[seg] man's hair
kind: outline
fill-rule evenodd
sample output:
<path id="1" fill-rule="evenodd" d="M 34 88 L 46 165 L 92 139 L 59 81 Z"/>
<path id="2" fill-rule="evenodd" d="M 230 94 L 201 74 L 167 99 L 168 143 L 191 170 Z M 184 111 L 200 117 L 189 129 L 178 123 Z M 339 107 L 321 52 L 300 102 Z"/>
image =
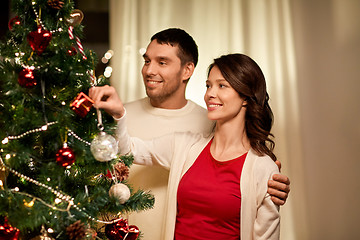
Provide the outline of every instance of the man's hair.
<path id="1" fill-rule="evenodd" d="M 195 67 L 196 66 L 198 61 L 198 48 L 194 40 L 188 33 L 181 29 L 177 28 L 170 28 L 159 32 L 155 34 L 151 37 L 151 41 L 155 40 L 160 44 L 168 44 L 174 47 L 174 46 L 178 46 L 179 50 L 178 52 L 178 56 L 181 60 L 181 64 L 184 65 L 189 62 L 193 62 Z"/>

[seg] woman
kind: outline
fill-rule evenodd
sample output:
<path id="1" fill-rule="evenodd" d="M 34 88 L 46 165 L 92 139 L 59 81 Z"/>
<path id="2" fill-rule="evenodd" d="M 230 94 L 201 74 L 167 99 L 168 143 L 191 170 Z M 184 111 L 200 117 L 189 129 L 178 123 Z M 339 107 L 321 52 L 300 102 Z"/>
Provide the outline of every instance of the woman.
<path id="1" fill-rule="evenodd" d="M 269 98 L 266 89 L 265 79 L 259 66 L 248 56 L 241 54 L 229 54 L 216 59 L 209 67 L 208 78 L 206 82 L 207 90 L 204 98 L 207 106 L 209 119 L 216 121 L 216 126 L 211 136 L 202 136 L 198 134 L 186 133 L 176 133 L 148 141 L 143 141 L 129 136 L 124 125 L 125 116 L 118 120 L 117 136 L 122 155 L 131 152 L 134 156 L 135 163 L 149 165 L 158 164 L 170 169 L 164 239 L 174 239 L 178 240 L 187 239 L 278 239 L 280 222 L 278 208 L 271 200 L 267 192 L 267 182 L 273 174 L 278 173 L 278 168 L 274 162 L 276 158 L 273 152 L 274 142 L 270 139 L 273 117 L 271 109 L 268 103 Z"/>

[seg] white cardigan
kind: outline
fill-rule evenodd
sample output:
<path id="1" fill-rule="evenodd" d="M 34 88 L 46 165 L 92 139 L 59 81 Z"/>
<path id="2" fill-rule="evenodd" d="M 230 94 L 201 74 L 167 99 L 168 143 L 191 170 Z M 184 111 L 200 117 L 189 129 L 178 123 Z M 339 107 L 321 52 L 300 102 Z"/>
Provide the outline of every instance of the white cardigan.
<path id="1" fill-rule="evenodd" d="M 160 165 L 170 170 L 167 202 L 165 207 L 166 211 L 164 225 L 165 231 L 162 236 L 162 240 L 173 240 L 175 227 L 177 208 L 177 190 L 179 182 L 182 177 L 195 161 L 198 156 L 213 136 L 209 136 L 205 137 L 200 134 L 194 134 L 189 132 L 171 134 L 148 141 L 144 141 L 138 138 L 134 138 L 129 136 L 126 129 L 124 116 L 118 122 L 118 126 L 116 132 L 120 150 L 120 154 L 133 154 L 134 158 L 134 163 L 145 165 Z M 259 156 L 251 149 L 248 153 L 242 171 L 240 182 L 241 200 L 240 228 L 241 240 L 264 239 L 279 239 L 280 229 L 280 222 L 279 207 L 271 201 L 270 196 L 267 192 L 267 183 L 272 175 L 279 172 L 278 168 L 272 159 L 268 156 Z"/>

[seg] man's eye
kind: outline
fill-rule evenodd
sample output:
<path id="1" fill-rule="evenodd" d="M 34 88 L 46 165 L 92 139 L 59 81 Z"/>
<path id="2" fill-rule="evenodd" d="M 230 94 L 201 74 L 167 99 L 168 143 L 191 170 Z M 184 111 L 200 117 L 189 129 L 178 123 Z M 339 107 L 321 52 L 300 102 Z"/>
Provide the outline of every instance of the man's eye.
<path id="1" fill-rule="evenodd" d="M 162 61 L 158 64 L 162 65 L 166 65 L 166 62 L 164 61 Z"/>

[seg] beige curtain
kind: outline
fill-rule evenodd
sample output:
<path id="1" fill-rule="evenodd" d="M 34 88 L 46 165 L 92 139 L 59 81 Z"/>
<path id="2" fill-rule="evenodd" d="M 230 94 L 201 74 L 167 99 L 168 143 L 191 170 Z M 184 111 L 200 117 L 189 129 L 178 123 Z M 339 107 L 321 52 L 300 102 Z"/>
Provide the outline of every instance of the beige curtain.
<path id="1" fill-rule="evenodd" d="M 203 96 L 205 89 L 206 70 L 212 59 L 223 54 L 238 52 L 251 56 L 261 67 L 266 77 L 273 110 L 275 117 L 274 133 L 276 137 L 276 152 L 283 165 L 282 172 L 292 179 L 300 179 L 292 183 L 292 190 L 290 198 L 285 206 L 281 208 L 282 222 L 281 232 L 282 238 L 288 240 L 295 239 L 295 224 L 301 224 L 301 231 L 306 234 L 306 225 L 304 211 L 298 211 L 295 222 L 292 196 L 302 197 L 303 193 L 301 158 L 301 145 L 299 131 L 299 111 L 296 84 L 296 66 L 294 52 L 293 34 L 289 1 L 273 0 L 141 0 L 110 0 L 110 46 L 115 53 L 112 62 L 113 70 L 112 83 L 117 89 L 124 102 L 131 101 L 145 96 L 144 89 L 140 72 L 142 65 L 141 49 L 146 47 L 152 35 L 160 30 L 170 27 L 178 27 L 184 29 L 193 36 L 199 47 L 199 63 L 187 89 L 187 97 L 203 106 Z M 296 203 L 298 209 L 305 208 L 305 202 L 300 197 Z"/>

